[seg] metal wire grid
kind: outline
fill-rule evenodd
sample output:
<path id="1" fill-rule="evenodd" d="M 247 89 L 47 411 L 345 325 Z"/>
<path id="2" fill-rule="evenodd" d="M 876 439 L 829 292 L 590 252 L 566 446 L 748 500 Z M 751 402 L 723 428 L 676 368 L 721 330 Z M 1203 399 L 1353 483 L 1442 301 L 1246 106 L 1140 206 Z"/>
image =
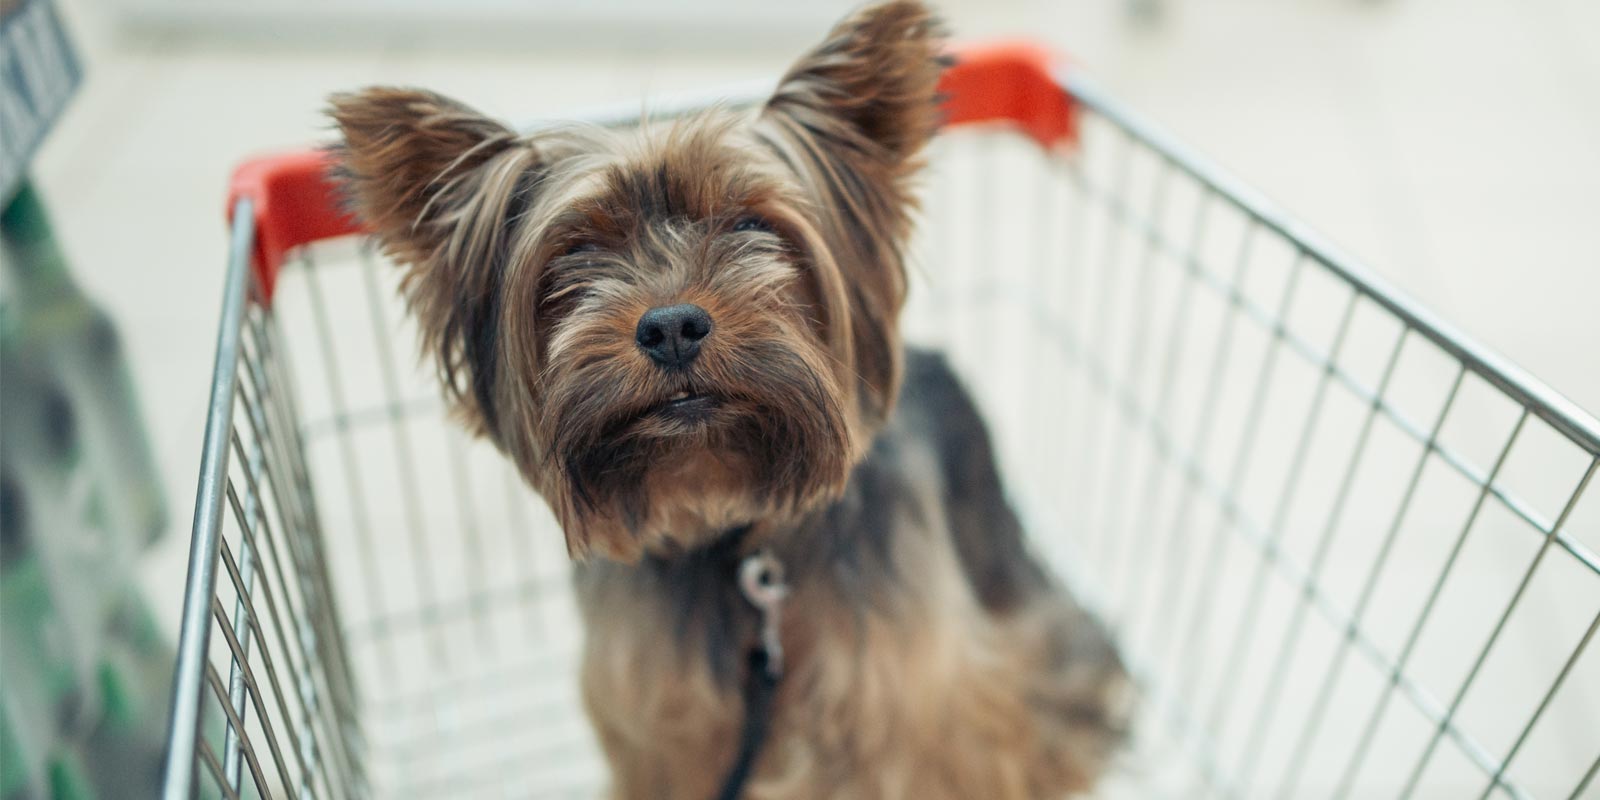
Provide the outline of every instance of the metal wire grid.
<path id="1" fill-rule="evenodd" d="M 373 733 L 372 752 L 379 796 L 570 796 L 599 786 L 599 762 L 577 704 L 574 681 L 579 633 L 567 593 L 566 559 L 558 526 L 499 454 L 483 443 L 470 442 L 444 419 L 433 374 L 414 358 L 414 334 L 397 301 L 397 272 L 364 247 L 352 257 L 313 263 L 308 253 L 283 285 L 286 314 L 302 313 L 304 363 L 320 365 L 321 391 L 308 392 L 307 448 L 313 469 L 338 496 L 328 502 L 328 516 L 353 535 L 332 554 L 339 569 L 354 660 L 363 677 L 365 719 Z"/>
<path id="2" fill-rule="evenodd" d="M 365 781 L 360 727 L 356 720 L 353 683 L 346 660 L 338 606 L 330 593 L 318 513 L 302 453 L 293 385 L 273 315 L 246 299 L 247 256 L 253 243 L 247 203 L 240 208 L 224 302 L 223 340 L 219 346 L 196 514 L 197 537 L 190 556 L 190 582 L 214 590 L 187 593 L 172 741 L 193 746 L 169 746 L 166 797 L 339 797 L 360 793 Z M 215 635 L 203 644 L 191 632 L 215 623 Z"/>
<path id="3" fill-rule="evenodd" d="M 999 431 L 1011 483 L 1042 549 L 1112 623 L 1138 674 L 1146 699 L 1142 746 L 1130 763 L 1129 796 L 1222 797 L 1589 797 L 1600 761 L 1600 658 L 1588 651 L 1600 621 L 1600 501 L 1589 491 L 1600 446 L 1595 420 L 1468 343 L 1199 158 L 1115 105 L 1084 80 L 1070 89 L 1091 110 L 1079 154 L 1046 160 L 1029 143 L 985 137 L 947 144 L 931 210 L 933 239 L 923 251 L 935 297 L 929 334 L 945 336 Z"/>
<path id="4" fill-rule="evenodd" d="M 313 250 L 282 275 L 271 311 L 256 302 L 248 287 L 249 222 L 236 229 L 218 361 L 208 430 L 189 582 L 212 590 L 187 593 L 180 663 L 196 667 L 180 677 L 165 797 L 354 797 L 571 796 L 598 787 L 598 766 L 572 692 L 576 627 L 565 594 L 564 553 L 533 553 L 534 540 L 559 550 L 560 531 L 492 452 L 468 458 L 469 445 L 445 421 L 432 377 L 409 357 L 412 337 L 398 319 L 393 269 L 382 270 L 370 252 L 313 268 Z M 473 460 L 489 462 L 482 485 L 471 486 Z M 201 655 L 192 631 L 206 626 L 211 634 Z M 448 515 L 430 499 L 445 496 L 454 506 Z M 493 561 L 516 566 L 513 575 L 494 569 Z M 479 536 L 486 525 L 502 536 Z M 522 768 L 530 759 L 548 768 Z"/>
<path id="5" fill-rule="evenodd" d="M 1600 620 L 1600 573 L 1582 502 L 1600 450 L 1593 421 L 1409 306 L 1243 189 L 1078 81 L 1071 89 L 1092 111 L 1079 154 L 1047 156 L 1006 134 L 953 135 L 939 150 L 907 327 L 913 337 L 943 342 L 986 408 L 1038 548 L 1116 626 L 1145 693 L 1140 742 L 1107 796 L 1573 797 L 1592 793 L 1600 752 L 1592 721 L 1600 699 L 1589 643 Z M 386 270 L 368 253 L 311 252 L 284 278 L 272 313 L 244 299 L 248 225 L 237 234 L 216 374 L 237 376 L 215 386 L 197 521 L 190 580 L 217 581 L 201 604 L 186 598 L 185 627 L 216 625 L 202 672 L 179 673 L 201 703 L 175 715 L 175 742 L 206 728 L 175 774 L 197 773 L 202 797 L 586 796 L 600 784 L 600 769 L 574 694 L 576 628 L 555 524 L 491 450 L 465 441 L 443 421 L 431 376 L 412 359 L 412 336 Z M 1533 547 L 1483 569 L 1468 543 L 1507 541 Z M 1497 574 L 1502 592 L 1473 607 L 1451 591 Z M 1554 667 L 1504 669 L 1498 655 L 1540 648 Z M 1461 645 L 1441 652 L 1429 634 L 1442 628 Z M 168 782 L 167 797 L 190 797 L 183 783 Z M 207 485 L 220 453 L 226 480 Z M 1440 548 L 1432 562 L 1414 545 Z"/>

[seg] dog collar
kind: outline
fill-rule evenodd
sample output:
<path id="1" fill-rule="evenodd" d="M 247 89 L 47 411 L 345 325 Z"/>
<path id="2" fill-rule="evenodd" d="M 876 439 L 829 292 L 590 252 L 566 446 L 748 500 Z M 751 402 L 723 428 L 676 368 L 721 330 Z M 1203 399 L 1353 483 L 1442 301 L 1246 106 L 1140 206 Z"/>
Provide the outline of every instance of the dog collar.
<path id="1" fill-rule="evenodd" d="M 783 602 L 789 594 L 782 563 L 768 550 L 764 548 L 745 557 L 739 565 L 738 578 L 739 587 L 746 600 L 761 614 L 761 627 L 758 647 L 766 651 L 766 670 L 774 680 L 782 676 L 782 651 L 779 629 Z"/>

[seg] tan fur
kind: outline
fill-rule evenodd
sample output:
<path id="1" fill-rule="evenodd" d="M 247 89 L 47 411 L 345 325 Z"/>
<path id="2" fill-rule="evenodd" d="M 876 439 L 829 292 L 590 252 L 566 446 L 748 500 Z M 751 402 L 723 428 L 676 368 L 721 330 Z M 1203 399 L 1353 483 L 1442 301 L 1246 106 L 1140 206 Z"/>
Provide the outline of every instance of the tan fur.
<path id="1" fill-rule="evenodd" d="M 827 579 L 800 585 L 786 608 L 784 642 L 791 669 L 781 685 L 774 731 L 747 795 L 752 800 L 811 798 L 899 798 L 935 800 L 1057 798 L 1088 790 L 1107 767 L 1114 739 L 1106 735 L 1103 721 L 1058 713 L 1072 707 L 1116 709 L 1129 686 L 1103 663 L 1081 665 L 1083 674 L 1065 678 L 1045 663 L 1054 606 L 1038 603 L 1011 617 L 995 617 L 980 607 L 961 574 L 946 531 L 923 520 L 938 518 L 938 497 L 916 497 L 914 509 L 893 527 L 906 533 L 895 541 L 895 563 L 918 578 L 885 609 L 866 609 L 839 602 L 842 595 Z M 601 584 L 600 594 L 586 598 L 589 627 L 583 694 L 616 776 L 613 796 L 620 799 L 696 800 L 713 796 L 723 773 L 706 766 L 731 764 L 742 710 L 737 687 L 718 682 L 704 661 L 663 659 L 662 654 L 679 650 L 670 613 L 621 586 Z"/>

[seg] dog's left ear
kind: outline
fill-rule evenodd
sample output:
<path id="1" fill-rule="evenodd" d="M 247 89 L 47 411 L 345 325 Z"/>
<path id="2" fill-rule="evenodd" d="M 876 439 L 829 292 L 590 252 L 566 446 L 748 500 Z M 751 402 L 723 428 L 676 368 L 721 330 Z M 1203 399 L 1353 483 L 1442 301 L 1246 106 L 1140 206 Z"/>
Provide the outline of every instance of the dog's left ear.
<path id="1" fill-rule="evenodd" d="M 893 406 L 902 367 L 897 322 L 906 287 L 903 251 L 915 205 L 911 180 L 921 165 L 920 152 L 941 123 L 936 85 L 946 61 L 941 57 L 943 25 L 925 5 L 914 0 L 893 0 L 860 10 L 837 25 L 820 45 L 796 62 L 762 112 L 763 122 L 777 129 L 771 140 L 820 194 L 817 205 L 839 282 L 849 298 L 851 353 L 843 354 L 862 383 L 859 397 L 867 424 L 881 423 Z"/>
<path id="2" fill-rule="evenodd" d="M 786 115 L 844 150 L 843 154 L 902 175 L 915 169 L 914 159 L 939 126 L 936 86 L 944 63 L 940 56 L 944 26 L 928 7 L 916 0 L 895 0 L 864 8 L 839 23 L 819 46 L 799 60 L 783 79 L 767 106 L 768 113 Z"/>

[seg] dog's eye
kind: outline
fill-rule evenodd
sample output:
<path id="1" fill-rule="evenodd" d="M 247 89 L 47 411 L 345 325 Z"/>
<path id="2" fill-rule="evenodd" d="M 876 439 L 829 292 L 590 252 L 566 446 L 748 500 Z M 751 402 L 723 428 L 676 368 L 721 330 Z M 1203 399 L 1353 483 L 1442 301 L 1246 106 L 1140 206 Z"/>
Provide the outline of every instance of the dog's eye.
<path id="1" fill-rule="evenodd" d="M 600 246 L 594 242 L 578 240 L 569 244 L 563 252 L 563 256 L 574 256 L 579 254 L 596 252 L 600 250 Z"/>
<path id="2" fill-rule="evenodd" d="M 759 232 L 772 233 L 773 229 L 771 225 L 767 220 L 755 215 L 747 215 L 738 219 L 733 226 L 733 232 Z"/>

